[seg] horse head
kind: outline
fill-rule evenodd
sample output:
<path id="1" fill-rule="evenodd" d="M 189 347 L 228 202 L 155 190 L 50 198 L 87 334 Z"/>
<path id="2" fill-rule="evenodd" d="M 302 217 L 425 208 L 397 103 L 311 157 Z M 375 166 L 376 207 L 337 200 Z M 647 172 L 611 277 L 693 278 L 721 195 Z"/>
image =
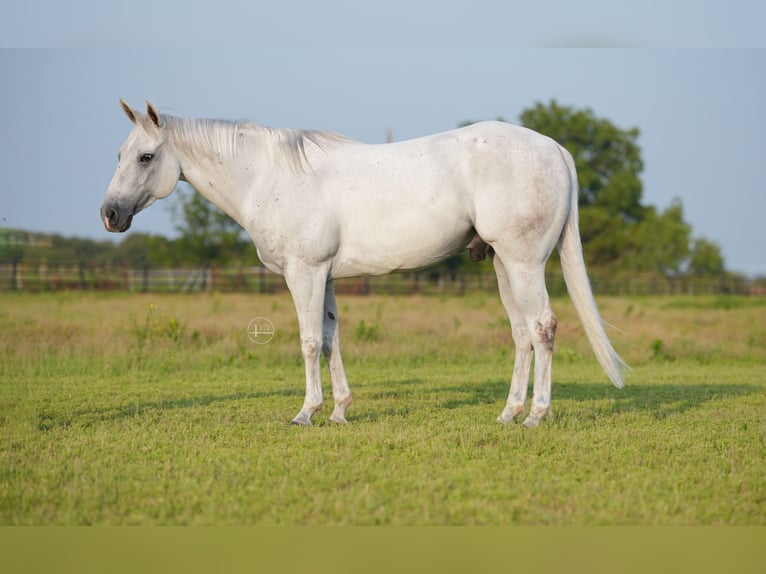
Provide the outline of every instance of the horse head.
<path id="1" fill-rule="evenodd" d="M 163 118 L 152 103 L 147 101 L 147 110 L 145 115 L 134 110 L 124 101 L 120 100 L 121 107 L 134 126 L 128 137 L 120 148 L 117 168 L 109 186 L 101 211 L 101 218 L 107 230 L 113 232 L 125 232 L 130 226 L 134 215 L 158 199 L 164 198 L 173 191 L 179 179 L 181 172 L 180 162 L 168 140 Z"/>

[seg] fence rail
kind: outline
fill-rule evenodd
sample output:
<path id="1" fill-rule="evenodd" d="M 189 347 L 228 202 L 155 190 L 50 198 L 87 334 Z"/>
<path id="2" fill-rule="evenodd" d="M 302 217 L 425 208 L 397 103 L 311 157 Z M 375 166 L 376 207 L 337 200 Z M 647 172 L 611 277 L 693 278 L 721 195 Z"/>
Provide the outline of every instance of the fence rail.
<path id="1" fill-rule="evenodd" d="M 146 292 L 198 292 L 203 291 L 273 293 L 287 290 L 283 278 L 261 267 L 175 269 L 95 267 L 80 264 L 68 265 L 36 265 L 0 261 L 0 291 L 26 291 L 31 292 L 75 290 Z M 652 274 L 615 274 L 591 271 L 590 276 L 595 293 L 604 295 L 734 294 L 739 295 L 766 295 L 766 279 L 754 280 L 733 276 L 724 276 L 715 278 L 689 277 L 668 278 Z M 338 280 L 335 287 L 337 293 L 360 294 L 459 294 L 496 290 L 496 280 L 493 273 L 438 273 L 432 269 L 417 272 L 400 273 L 379 277 L 368 277 Z M 551 296 L 565 294 L 566 288 L 561 272 L 550 272 L 545 276 Z"/>

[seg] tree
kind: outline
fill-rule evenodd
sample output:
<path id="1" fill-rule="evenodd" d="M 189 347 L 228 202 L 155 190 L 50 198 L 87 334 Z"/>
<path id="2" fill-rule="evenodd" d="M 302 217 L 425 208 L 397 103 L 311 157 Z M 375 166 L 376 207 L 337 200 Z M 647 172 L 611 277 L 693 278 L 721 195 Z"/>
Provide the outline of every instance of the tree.
<path id="1" fill-rule="evenodd" d="M 679 276 L 687 271 L 690 246 L 691 226 L 683 220 L 683 209 L 680 200 L 676 199 L 665 211 L 659 212 L 653 207 L 646 208 L 644 218 L 632 228 L 620 266 L 631 270 L 659 272 L 668 277 Z"/>
<path id="2" fill-rule="evenodd" d="M 578 110 L 560 105 L 554 100 L 548 105 L 538 103 L 520 113 L 520 121 L 524 126 L 549 136 L 565 147 L 573 156 L 578 174 L 579 186 L 580 228 L 585 251 L 591 264 L 598 265 L 608 264 L 619 259 L 629 240 L 630 228 L 646 216 L 646 208 L 641 204 L 642 186 L 640 174 L 643 169 L 640 147 L 637 142 L 640 133 L 638 128 L 620 129 L 608 120 L 596 117 L 591 109 Z"/>
<path id="3" fill-rule="evenodd" d="M 693 240 L 690 261 L 690 267 L 692 272 L 699 275 L 709 275 L 716 276 L 721 275 L 724 271 L 724 259 L 720 248 L 717 244 L 701 237 Z"/>
<path id="4" fill-rule="evenodd" d="M 149 265 L 153 267 L 172 267 L 186 263 L 181 250 L 177 247 L 178 240 L 170 240 L 162 236 L 136 232 L 129 235 L 115 248 L 111 257 L 114 263 L 138 267 Z"/>
<path id="5" fill-rule="evenodd" d="M 642 186 L 640 174 L 643 169 L 640 147 L 637 142 L 640 132 L 636 127 L 626 130 L 620 129 L 608 120 L 596 117 L 591 109 L 578 110 L 560 105 L 553 99 L 547 106 L 539 102 L 521 113 L 520 120 L 524 126 L 549 136 L 565 147 L 573 156 L 578 173 L 579 183 L 579 204 L 581 208 L 597 207 L 609 215 L 619 215 L 627 222 L 635 222 L 643 216 L 644 208 L 641 204 Z"/>
<path id="6" fill-rule="evenodd" d="M 221 265 L 232 264 L 256 264 L 258 261 L 254 246 L 242 228 L 229 217 L 194 191 L 180 188 L 175 191 L 175 202 L 170 205 L 177 222 L 176 229 L 180 234 L 178 245 L 185 255 L 186 262 L 200 264 L 209 264 L 214 262 Z"/>

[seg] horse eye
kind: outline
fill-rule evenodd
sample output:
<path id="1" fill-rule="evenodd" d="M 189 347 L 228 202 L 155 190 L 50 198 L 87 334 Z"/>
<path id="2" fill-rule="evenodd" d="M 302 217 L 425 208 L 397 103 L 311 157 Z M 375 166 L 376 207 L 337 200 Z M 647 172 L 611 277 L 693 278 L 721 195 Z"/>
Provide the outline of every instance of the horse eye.
<path id="1" fill-rule="evenodd" d="M 145 153 L 141 155 L 140 159 L 140 163 L 148 163 L 153 159 L 154 155 L 155 154 L 149 153 Z"/>

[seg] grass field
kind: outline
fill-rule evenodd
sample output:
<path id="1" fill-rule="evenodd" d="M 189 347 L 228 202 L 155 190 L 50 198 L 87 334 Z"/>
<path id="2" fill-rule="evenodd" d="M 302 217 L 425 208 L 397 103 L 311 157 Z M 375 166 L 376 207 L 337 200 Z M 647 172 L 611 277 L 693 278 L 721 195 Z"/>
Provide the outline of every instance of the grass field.
<path id="1" fill-rule="evenodd" d="M 74 292 L 55 294 L 0 294 L 0 524 L 252 524 L 275 525 L 377 524 L 544 524 L 567 525 L 626 524 L 766 524 L 766 299 L 705 298 L 598 299 L 604 319 L 619 328 L 608 331 L 616 348 L 633 367 L 624 390 L 613 389 L 595 362 L 568 298 L 553 301 L 560 324 L 554 362 L 553 419 L 534 430 L 494 422 L 506 399 L 513 355 L 509 324 L 495 293 L 455 297 L 340 297 L 344 357 L 355 400 L 346 427 L 327 423 L 332 402 L 327 371 L 323 371 L 326 404 L 309 429 L 287 426 L 302 404 L 304 383 L 294 311 L 288 296 L 95 294 Z M 269 344 L 256 345 L 247 337 L 248 322 L 257 316 L 270 318 L 277 330 Z"/>

